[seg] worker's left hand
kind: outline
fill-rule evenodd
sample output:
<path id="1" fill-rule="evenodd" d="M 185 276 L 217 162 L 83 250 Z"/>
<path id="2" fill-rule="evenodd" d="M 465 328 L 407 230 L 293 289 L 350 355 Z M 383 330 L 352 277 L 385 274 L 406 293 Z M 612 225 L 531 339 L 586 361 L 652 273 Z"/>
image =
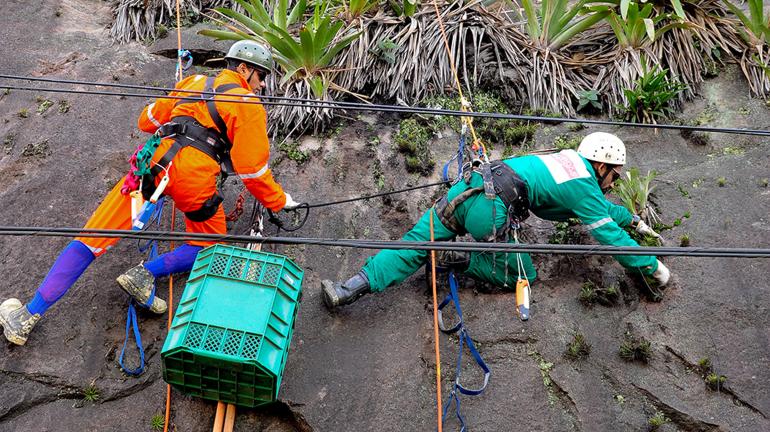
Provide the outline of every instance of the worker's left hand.
<path id="1" fill-rule="evenodd" d="M 651 236 L 659 239 L 662 237 L 650 227 L 642 220 L 640 220 L 637 224 L 635 229 L 639 234 Z"/>
<path id="2" fill-rule="evenodd" d="M 290 194 L 286 193 L 285 192 L 286 197 L 286 201 L 285 205 L 283 209 L 286 210 L 291 210 L 295 209 L 301 205 L 302 204 L 293 200 Z"/>

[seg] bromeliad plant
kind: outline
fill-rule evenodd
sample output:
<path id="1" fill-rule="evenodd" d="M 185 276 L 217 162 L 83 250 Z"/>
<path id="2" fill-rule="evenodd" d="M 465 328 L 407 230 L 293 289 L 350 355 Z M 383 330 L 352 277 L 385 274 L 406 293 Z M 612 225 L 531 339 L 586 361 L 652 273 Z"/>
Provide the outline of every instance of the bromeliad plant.
<path id="1" fill-rule="evenodd" d="M 568 44 L 575 41 L 580 35 L 600 22 L 609 14 L 609 9 L 592 9 L 586 6 L 601 2 L 597 0 L 580 0 L 571 6 L 569 0 L 543 0 L 537 5 L 534 0 L 520 0 L 526 17 L 526 24 L 524 28 L 527 40 L 521 42 L 529 53 L 531 68 L 524 76 L 524 85 L 530 106 L 536 109 L 545 109 L 570 114 L 575 112 L 572 100 L 578 98 L 579 89 L 592 88 L 594 83 L 585 78 L 585 74 L 565 65 L 570 63 L 570 56 L 562 49 Z"/>
<path id="2" fill-rule="evenodd" d="M 396 16 L 402 17 L 412 17 L 415 13 L 419 4 L 419 0 L 389 0 L 390 6 Z"/>
<path id="3" fill-rule="evenodd" d="M 580 0 L 575 4 L 570 6 L 568 0 L 542 0 L 538 9 L 533 0 L 520 0 L 527 18 L 526 25 L 527 33 L 532 41 L 537 47 L 553 51 L 557 50 L 566 44 L 577 35 L 597 24 L 609 14 L 609 10 L 595 10 L 587 9 L 586 5 L 600 2 L 596 0 Z"/>
<path id="4" fill-rule="evenodd" d="M 260 0 L 234 0 L 247 14 L 241 13 L 233 9 L 224 7 L 212 9 L 223 19 L 212 17 L 214 21 L 224 26 L 230 30 L 216 30 L 208 29 L 199 31 L 199 34 L 221 40 L 264 39 L 264 33 L 274 26 L 285 31 L 292 25 L 298 22 L 303 16 L 307 8 L 307 0 L 299 0 L 289 12 L 288 5 L 288 0 L 278 0 L 273 9 L 272 18 Z"/>
<path id="5" fill-rule="evenodd" d="M 627 209 L 633 214 L 640 215 L 649 226 L 654 226 L 660 223 L 660 217 L 649 199 L 656 186 L 650 185 L 657 175 L 656 171 L 648 171 L 647 176 L 642 176 L 639 169 L 635 167 L 627 170 L 625 174 L 625 178 L 621 178 L 616 181 L 612 192 L 620 199 L 623 205 Z"/>
<path id="6" fill-rule="evenodd" d="M 332 16 L 323 12 L 320 6 L 316 5 L 315 13 L 305 25 L 299 30 L 299 36 L 297 40 L 284 29 L 272 24 L 268 31 L 264 32 L 263 37 L 274 48 L 274 58 L 285 72 L 279 84 L 283 85 L 291 80 L 304 81 L 308 84 L 316 98 L 325 99 L 330 85 L 333 72 L 329 70 L 330 65 L 335 56 L 355 39 L 360 36 L 360 32 L 339 34 L 345 24 L 341 21 L 332 21 Z M 345 90 L 340 87 L 335 90 Z"/>
<path id="7" fill-rule="evenodd" d="M 677 99 L 679 93 L 685 90 L 687 86 L 667 77 L 668 69 L 648 68 L 642 59 L 642 74 L 631 89 L 624 89 L 624 95 L 627 101 L 626 105 L 622 107 L 625 120 L 641 123 L 651 123 L 655 124 L 658 119 L 668 117 L 673 111 L 673 105 Z"/>
<path id="8" fill-rule="evenodd" d="M 764 11 L 763 0 L 748 0 L 749 12 L 748 16 L 737 6 L 729 0 L 725 0 L 727 7 L 738 17 L 745 27 L 746 30 L 739 28 L 739 34 L 747 45 L 744 51 L 740 62 L 741 68 L 748 81 L 752 94 L 765 98 L 770 98 L 770 13 L 766 17 Z"/>

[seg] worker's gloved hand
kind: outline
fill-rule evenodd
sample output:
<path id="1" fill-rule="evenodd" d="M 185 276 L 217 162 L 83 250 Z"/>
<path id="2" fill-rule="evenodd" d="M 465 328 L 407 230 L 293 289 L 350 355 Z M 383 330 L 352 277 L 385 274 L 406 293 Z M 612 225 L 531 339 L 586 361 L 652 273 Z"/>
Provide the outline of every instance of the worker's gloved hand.
<path id="1" fill-rule="evenodd" d="M 650 227 L 642 220 L 640 219 L 637 223 L 635 229 L 639 234 L 651 236 L 659 239 L 662 237 Z"/>
<path id="2" fill-rule="evenodd" d="M 291 194 L 285 193 L 286 198 L 286 202 L 284 208 L 282 209 L 287 210 L 291 210 L 295 209 L 300 206 L 301 203 L 294 201 L 290 195 Z"/>
<path id="3" fill-rule="evenodd" d="M 659 260 L 657 262 L 658 266 L 656 270 L 652 275 L 654 279 L 658 282 L 660 288 L 664 286 L 669 282 L 670 276 L 670 272 L 668 268 Z"/>

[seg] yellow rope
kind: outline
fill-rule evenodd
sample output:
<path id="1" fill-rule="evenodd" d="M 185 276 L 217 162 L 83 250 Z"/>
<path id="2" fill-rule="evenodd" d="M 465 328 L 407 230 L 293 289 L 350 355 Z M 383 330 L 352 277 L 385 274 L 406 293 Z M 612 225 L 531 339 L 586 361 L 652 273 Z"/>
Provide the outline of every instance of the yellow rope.
<path id="1" fill-rule="evenodd" d="M 464 97 L 461 86 L 458 73 L 455 66 L 455 60 L 449 45 L 449 43 L 442 17 L 439 10 L 437 0 L 433 0 L 433 4 L 443 39 L 446 51 L 450 60 L 450 66 L 459 95 L 462 111 L 469 111 L 471 106 L 469 101 Z M 481 147 L 485 159 L 487 158 L 487 154 L 485 146 L 477 136 L 475 129 L 473 126 L 472 119 L 468 117 L 462 117 L 462 121 L 467 125 L 471 132 L 473 140 L 474 150 L 479 146 Z"/>

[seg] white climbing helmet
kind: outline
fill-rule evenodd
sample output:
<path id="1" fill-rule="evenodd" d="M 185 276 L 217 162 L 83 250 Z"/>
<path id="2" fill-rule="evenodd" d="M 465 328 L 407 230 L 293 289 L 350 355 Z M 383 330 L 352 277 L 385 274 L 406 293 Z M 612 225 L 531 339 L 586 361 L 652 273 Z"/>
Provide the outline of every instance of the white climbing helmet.
<path id="1" fill-rule="evenodd" d="M 626 162 L 626 151 L 624 143 L 618 137 L 613 134 L 602 132 L 595 132 L 586 136 L 581 142 L 577 150 L 580 155 L 591 161 L 607 163 L 613 165 L 624 165 Z"/>

